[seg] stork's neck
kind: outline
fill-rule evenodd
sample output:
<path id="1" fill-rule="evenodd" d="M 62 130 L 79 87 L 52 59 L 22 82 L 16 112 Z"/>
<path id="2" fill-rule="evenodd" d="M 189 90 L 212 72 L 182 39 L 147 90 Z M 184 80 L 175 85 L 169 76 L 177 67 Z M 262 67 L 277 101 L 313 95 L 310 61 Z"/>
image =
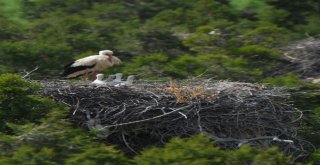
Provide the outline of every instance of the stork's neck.
<path id="1" fill-rule="evenodd" d="M 121 77 L 123 76 L 119 75 L 116 75 L 116 80 L 121 80 Z"/>
<path id="2" fill-rule="evenodd" d="M 113 64 L 113 60 L 111 59 L 113 59 L 112 56 L 113 55 L 108 55 L 109 58 L 108 59 L 111 64 Z"/>

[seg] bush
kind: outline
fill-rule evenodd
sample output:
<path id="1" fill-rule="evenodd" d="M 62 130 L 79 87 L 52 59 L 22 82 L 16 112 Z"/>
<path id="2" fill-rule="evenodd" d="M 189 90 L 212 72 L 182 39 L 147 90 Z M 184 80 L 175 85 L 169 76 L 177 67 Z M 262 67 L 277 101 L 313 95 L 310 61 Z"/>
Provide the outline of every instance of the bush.
<path id="1" fill-rule="evenodd" d="M 95 141 L 85 130 L 73 127 L 71 123 L 65 119 L 69 112 L 67 108 L 54 102 L 54 101 L 47 98 L 43 98 L 36 96 L 40 86 L 22 79 L 20 76 L 12 74 L 5 74 L 0 76 L 0 118 L 2 123 L 0 131 L 0 164 L 61 164 L 65 162 L 68 164 L 90 163 L 88 164 L 101 164 L 101 162 L 115 164 L 125 164 L 129 163 L 122 153 L 110 146 L 103 145 Z"/>
<path id="2" fill-rule="evenodd" d="M 65 162 L 66 165 L 93 165 L 100 164 L 119 165 L 126 165 L 130 164 L 127 158 L 123 156 L 120 152 L 116 150 L 112 147 L 101 144 L 101 145 L 94 147 L 89 148 L 79 153 L 76 153 L 70 156 Z"/>
<path id="3" fill-rule="evenodd" d="M 299 78 L 300 77 L 296 74 L 292 73 L 288 73 L 286 76 L 276 77 L 272 78 L 274 77 L 271 77 L 267 78 L 261 81 L 264 83 L 266 83 L 278 86 L 282 86 L 291 88 L 294 87 L 301 87 L 303 84 Z"/>
<path id="4" fill-rule="evenodd" d="M 7 123 L 9 122 L 17 124 L 23 124 L 27 122 L 34 122 L 39 121 L 39 118 L 47 113 L 50 107 L 52 102 L 47 99 L 36 96 L 35 95 L 39 89 L 39 87 L 37 84 L 31 83 L 22 79 L 18 75 L 10 74 L 4 74 L 0 76 L 0 124 L 1 122 L 0 132 L 5 132 L 10 133 L 10 129 Z"/>
<path id="5" fill-rule="evenodd" d="M 144 151 L 139 155 L 134 158 L 134 163 L 141 165 L 157 165 L 168 164 L 172 165 L 185 164 L 196 165 L 219 164 L 224 165 L 239 164 L 243 164 L 276 165 L 280 164 L 283 165 L 290 164 L 290 158 L 286 157 L 275 148 L 270 148 L 265 150 L 261 150 L 253 147 L 247 146 L 243 146 L 238 150 L 233 151 L 223 150 L 216 146 L 215 143 L 204 137 L 205 136 L 197 135 L 190 138 L 174 138 L 162 148 L 154 148 L 148 149 Z"/>
<path id="6" fill-rule="evenodd" d="M 249 61 L 244 58 L 231 58 L 230 56 L 221 54 L 206 54 L 202 55 L 195 56 L 187 55 L 181 56 L 169 62 L 165 67 L 165 73 L 173 77 L 180 78 L 185 78 L 193 76 L 198 76 L 202 74 L 219 79 L 243 80 L 249 81 L 256 77 L 261 76 L 262 72 L 260 68 L 250 68 Z"/>
<path id="7" fill-rule="evenodd" d="M 144 77 L 148 77 L 151 79 L 158 79 L 163 76 L 164 72 L 164 66 L 168 61 L 169 59 L 167 55 L 158 53 L 153 53 L 155 54 L 150 54 L 141 56 L 137 56 L 133 58 L 132 62 L 127 65 L 123 68 L 122 72 L 126 74 L 136 74 L 140 76 L 140 75 Z"/>

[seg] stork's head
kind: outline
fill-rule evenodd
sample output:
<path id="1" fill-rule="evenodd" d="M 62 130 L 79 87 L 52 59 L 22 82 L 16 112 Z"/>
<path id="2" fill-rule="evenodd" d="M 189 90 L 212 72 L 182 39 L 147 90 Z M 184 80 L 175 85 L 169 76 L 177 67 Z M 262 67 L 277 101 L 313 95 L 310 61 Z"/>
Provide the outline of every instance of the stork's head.
<path id="1" fill-rule="evenodd" d="M 113 51 L 109 50 L 101 50 L 103 51 L 99 51 L 99 55 L 103 55 L 112 56 L 113 55 Z"/>

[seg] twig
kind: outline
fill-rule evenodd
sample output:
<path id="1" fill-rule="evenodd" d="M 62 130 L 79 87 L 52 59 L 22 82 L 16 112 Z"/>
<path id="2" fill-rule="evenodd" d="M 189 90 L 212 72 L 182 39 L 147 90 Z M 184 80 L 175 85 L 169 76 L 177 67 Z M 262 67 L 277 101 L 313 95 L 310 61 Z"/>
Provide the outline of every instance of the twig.
<path id="1" fill-rule="evenodd" d="M 293 143 L 293 140 L 281 139 L 280 139 L 276 136 L 264 136 L 252 138 L 244 139 L 227 138 L 222 138 L 205 133 L 206 136 L 209 137 L 214 140 L 218 142 L 238 142 L 238 147 L 239 147 L 244 144 L 248 143 L 252 141 L 263 140 L 270 140 L 280 142 L 289 143 Z"/>
<path id="2" fill-rule="evenodd" d="M 77 101 L 75 109 L 73 112 L 73 114 L 74 116 L 77 111 L 79 107 L 80 103 L 79 99 L 77 98 L 79 97 L 76 97 Z"/>
<path id="3" fill-rule="evenodd" d="M 23 76 L 22 77 L 22 78 L 26 78 L 28 76 L 32 73 L 39 69 L 39 67 L 37 65 L 36 68 L 30 71 L 29 72 L 25 71 L 27 73 Z"/>
<path id="4" fill-rule="evenodd" d="M 160 115 L 145 119 L 141 120 L 134 121 L 125 123 L 121 123 L 117 124 L 109 125 L 102 127 L 105 128 L 116 127 L 126 125 L 133 124 L 137 123 L 144 122 L 152 120 L 166 116 L 173 113 L 181 110 L 184 109 L 191 107 L 189 104 L 188 106 L 182 107 L 179 108 L 173 111 Z"/>
<path id="5" fill-rule="evenodd" d="M 136 154 L 138 153 L 130 146 L 126 140 L 124 133 L 122 132 L 121 136 L 122 134 L 122 138 L 125 144 L 130 150 Z"/>

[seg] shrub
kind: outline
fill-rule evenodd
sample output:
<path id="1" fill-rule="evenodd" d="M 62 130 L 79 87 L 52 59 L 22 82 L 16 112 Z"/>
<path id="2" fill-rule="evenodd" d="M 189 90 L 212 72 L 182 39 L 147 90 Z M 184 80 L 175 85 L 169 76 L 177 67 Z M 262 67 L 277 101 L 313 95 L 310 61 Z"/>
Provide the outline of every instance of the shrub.
<path id="1" fill-rule="evenodd" d="M 303 85 L 303 84 L 299 78 L 300 77 L 296 74 L 292 73 L 288 73 L 286 76 L 276 77 L 271 77 L 267 78 L 262 81 L 263 83 L 267 83 L 278 86 L 282 86 L 291 88 L 294 87 L 299 87 Z"/>
<path id="2" fill-rule="evenodd" d="M 28 82 L 28 81 L 21 79 L 18 75 L 10 74 L 4 74 L 0 76 L 0 124 L 1 122 L 0 132 L 10 132 L 7 122 L 11 122 L 17 124 L 23 124 L 30 121 L 34 122 L 39 121 L 39 118 L 47 113 L 50 107 L 52 102 L 47 99 L 36 96 L 35 95 L 39 89 L 39 87 L 37 84 Z"/>
<path id="3" fill-rule="evenodd" d="M 172 165 L 185 164 L 196 165 L 219 164 L 223 165 L 240 164 L 247 164 L 276 165 L 280 164 L 283 165 L 290 164 L 290 158 L 286 157 L 280 152 L 275 148 L 271 148 L 264 150 L 248 146 L 243 146 L 239 149 L 233 151 L 223 150 L 216 146 L 215 143 L 204 137 L 205 136 L 197 135 L 190 138 L 174 138 L 162 148 L 154 148 L 148 149 L 144 151 L 139 155 L 134 158 L 134 163 L 141 165 L 157 165 L 168 164 Z"/>

